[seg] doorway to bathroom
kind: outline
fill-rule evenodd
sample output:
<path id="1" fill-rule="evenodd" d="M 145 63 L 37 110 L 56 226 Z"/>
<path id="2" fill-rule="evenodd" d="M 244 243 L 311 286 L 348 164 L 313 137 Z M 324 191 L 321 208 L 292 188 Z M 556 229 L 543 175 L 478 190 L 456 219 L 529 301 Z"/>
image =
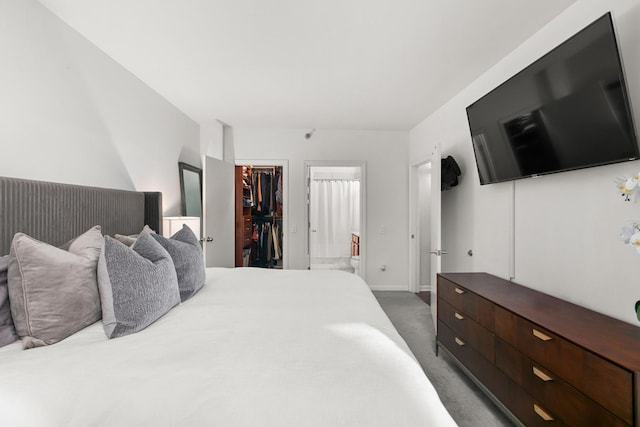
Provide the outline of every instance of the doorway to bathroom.
<path id="1" fill-rule="evenodd" d="M 354 164 L 325 164 L 318 162 L 307 162 L 307 193 L 308 243 L 309 269 L 316 270 L 340 270 L 353 273 L 364 278 L 364 232 L 364 165 L 360 163 Z"/>

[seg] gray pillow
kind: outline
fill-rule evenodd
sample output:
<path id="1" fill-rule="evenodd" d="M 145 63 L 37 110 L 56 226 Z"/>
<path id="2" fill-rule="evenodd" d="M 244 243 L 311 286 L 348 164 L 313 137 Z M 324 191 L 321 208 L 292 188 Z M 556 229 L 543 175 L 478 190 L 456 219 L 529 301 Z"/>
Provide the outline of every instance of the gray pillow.
<path id="1" fill-rule="evenodd" d="M 95 226 L 72 241 L 67 251 L 37 240 L 23 233 L 17 233 L 12 241 L 8 271 L 8 285 L 12 316 L 18 336 L 22 338 L 24 349 L 56 343 L 100 319 L 101 311 L 96 276 L 97 263 L 103 242 L 100 226 Z"/>
<path id="2" fill-rule="evenodd" d="M 7 274 L 9 262 L 9 255 L 0 257 L 0 347 L 14 342 L 18 340 L 11 315 L 9 298 L 8 293 Z"/>
<path id="3" fill-rule="evenodd" d="M 168 312 L 171 308 L 180 303 L 180 296 L 175 268 L 169 253 L 146 232 L 142 232 L 131 248 L 108 236 L 104 237 L 104 247 L 98 262 L 98 283 L 102 307 L 103 324 L 106 334 L 110 339 L 135 333 L 147 327 Z"/>
<path id="4" fill-rule="evenodd" d="M 153 233 L 151 236 L 164 247 L 171 256 L 176 270 L 181 300 L 183 302 L 193 296 L 197 291 L 201 289 L 205 282 L 205 269 L 202 248 L 198 239 L 193 232 L 187 225 L 183 225 L 183 228 L 177 232 L 169 239 Z"/>

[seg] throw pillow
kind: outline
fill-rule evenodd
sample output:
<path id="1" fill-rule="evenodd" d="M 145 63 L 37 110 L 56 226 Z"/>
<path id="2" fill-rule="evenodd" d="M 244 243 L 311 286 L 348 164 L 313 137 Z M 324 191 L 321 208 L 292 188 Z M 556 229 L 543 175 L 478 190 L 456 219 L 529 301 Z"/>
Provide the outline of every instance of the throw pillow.
<path id="1" fill-rule="evenodd" d="M 156 234 L 151 235 L 171 256 L 176 270 L 181 300 L 183 302 L 193 296 L 204 285 L 206 276 L 202 248 L 198 239 L 193 232 L 187 225 L 183 225 L 183 228 L 169 238 L 164 237 Z"/>
<path id="2" fill-rule="evenodd" d="M 22 338 L 24 349 L 56 343 L 100 319 L 101 311 L 96 278 L 96 268 L 103 241 L 100 226 L 95 226 L 72 241 L 67 251 L 37 240 L 23 233 L 17 233 L 12 241 L 8 271 L 8 285 L 12 316 L 18 336 Z"/>
<path id="3" fill-rule="evenodd" d="M 98 262 L 98 283 L 102 306 L 103 324 L 106 335 L 110 338 L 120 337 L 141 331 L 167 313 L 172 308 L 181 302 L 175 268 L 169 253 L 144 230 L 139 236 L 133 246 L 129 247 L 108 236 L 104 237 L 104 247 Z"/>
<path id="4" fill-rule="evenodd" d="M 135 242 L 139 235 L 140 234 L 128 235 L 115 234 L 114 237 L 115 239 L 128 246 L 132 246 Z M 155 231 L 152 229 L 147 225 L 145 225 L 142 231 L 147 232 L 151 234 L 155 234 Z"/>
<path id="5" fill-rule="evenodd" d="M 11 315 L 9 298 L 8 293 L 7 274 L 9 262 L 9 255 L 0 257 L 0 347 L 15 342 L 18 338 L 15 332 L 13 321 Z"/>

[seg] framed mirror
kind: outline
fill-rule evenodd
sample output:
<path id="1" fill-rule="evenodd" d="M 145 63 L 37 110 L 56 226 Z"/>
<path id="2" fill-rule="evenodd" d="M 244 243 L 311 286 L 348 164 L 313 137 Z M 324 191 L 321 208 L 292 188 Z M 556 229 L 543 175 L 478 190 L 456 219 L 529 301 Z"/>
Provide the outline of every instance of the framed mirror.
<path id="1" fill-rule="evenodd" d="M 202 169 L 193 166 L 179 161 L 179 171 L 181 194 L 181 216 L 198 217 L 202 217 Z"/>

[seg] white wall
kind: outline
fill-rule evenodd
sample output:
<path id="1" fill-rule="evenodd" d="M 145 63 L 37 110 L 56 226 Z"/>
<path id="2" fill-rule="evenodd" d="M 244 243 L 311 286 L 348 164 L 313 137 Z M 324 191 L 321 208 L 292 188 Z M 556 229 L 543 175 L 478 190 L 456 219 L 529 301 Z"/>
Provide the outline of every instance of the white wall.
<path id="1" fill-rule="evenodd" d="M 378 131 L 317 130 L 308 141 L 304 136 L 308 129 L 288 129 L 284 130 L 235 128 L 225 133 L 225 159 L 231 151 L 237 159 L 285 159 L 289 161 L 289 248 L 289 267 L 295 269 L 307 269 L 306 246 L 304 161 L 346 160 L 366 162 L 367 208 L 366 252 L 367 260 L 367 281 L 373 289 L 408 289 L 408 220 L 407 215 L 408 195 L 408 132 Z M 384 264 L 387 268 L 383 273 L 379 267 Z M 380 234 L 384 226 L 385 232 Z"/>
<path id="2" fill-rule="evenodd" d="M 203 155 L 224 161 L 224 125 L 218 121 L 214 121 L 210 123 L 204 123 L 200 125 L 200 151 Z"/>
<path id="3" fill-rule="evenodd" d="M 143 191 L 162 191 L 165 214 L 178 215 L 180 204 L 178 160 L 200 166 L 199 126 L 34 0 L 0 0 L 0 116 L 0 174 L 4 176 Z"/>
<path id="4" fill-rule="evenodd" d="M 614 187 L 614 177 L 635 174 L 640 170 L 639 161 L 551 175 L 538 179 L 480 186 L 464 108 L 606 12 L 612 11 L 625 68 L 631 101 L 635 108 L 636 128 L 640 122 L 640 3 L 633 0 L 583 0 L 577 2 L 410 132 L 410 160 L 417 161 L 426 157 L 434 144 L 441 145 L 443 156 L 454 155 L 464 172 L 459 186 L 442 194 L 443 249 L 450 251 L 443 259 L 443 271 L 486 271 L 505 278 L 509 277 L 510 239 L 510 209 L 515 197 L 515 282 L 528 286 L 632 323 L 637 323 L 634 308 L 635 301 L 640 299 L 640 256 L 618 240 L 620 229 L 627 221 L 640 218 L 640 205 L 622 202 Z M 473 258 L 466 254 L 467 249 L 474 249 Z"/>

